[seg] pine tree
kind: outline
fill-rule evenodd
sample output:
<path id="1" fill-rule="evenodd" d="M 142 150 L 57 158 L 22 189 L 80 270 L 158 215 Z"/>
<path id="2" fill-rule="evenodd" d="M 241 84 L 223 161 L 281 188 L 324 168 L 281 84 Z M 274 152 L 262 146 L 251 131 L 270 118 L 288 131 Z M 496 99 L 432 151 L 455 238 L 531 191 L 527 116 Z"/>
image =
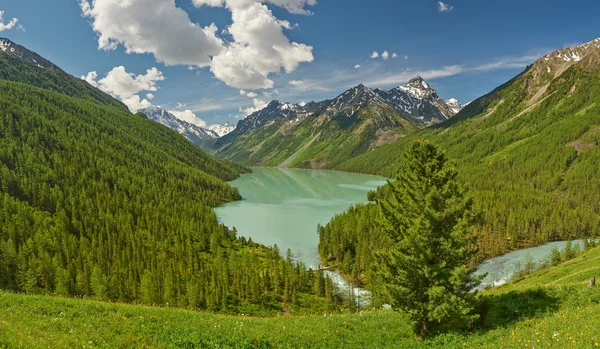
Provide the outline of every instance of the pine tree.
<path id="1" fill-rule="evenodd" d="M 472 202 L 466 191 L 455 179 L 457 175 L 456 167 L 437 146 L 427 140 L 417 140 L 404 154 L 404 164 L 395 181 L 390 184 L 391 195 L 380 201 L 380 216 L 377 223 L 394 242 L 391 248 L 378 253 L 384 287 L 394 309 L 407 314 L 413 323 L 415 333 L 422 337 L 441 331 L 472 324 L 479 316 L 473 314 L 474 296 L 469 292 L 482 280 L 471 276 L 473 269 L 469 267 L 469 262 L 476 252 L 471 234 L 474 217 L 471 210 Z"/>

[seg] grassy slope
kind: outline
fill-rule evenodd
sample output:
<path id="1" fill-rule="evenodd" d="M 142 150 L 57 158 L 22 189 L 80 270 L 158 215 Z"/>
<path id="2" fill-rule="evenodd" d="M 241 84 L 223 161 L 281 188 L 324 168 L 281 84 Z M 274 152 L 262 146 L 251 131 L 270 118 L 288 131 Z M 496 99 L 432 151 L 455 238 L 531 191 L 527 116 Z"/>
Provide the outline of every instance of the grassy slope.
<path id="1" fill-rule="evenodd" d="M 417 343 L 401 315 L 390 311 L 379 311 L 345 315 L 265 318 L 231 317 L 174 309 L 156 308 L 37 296 L 25 296 L 0 293 L 0 348 L 65 348 L 76 347 L 135 348 L 144 347 L 167 348 L 371 348 L 463 348 L 524 348 L 587 348 L 600 346 L 600 288 L 587 289 L 587 282 L 592 275 L 600 276 L 600 248 L 595 248 L 562 265 L 536 273 L 509 285 L 483 293 L 489 310 L 484 322 L 484 328 L 468 334 L 449 334 L 436 337 L 423 343 Z"/>

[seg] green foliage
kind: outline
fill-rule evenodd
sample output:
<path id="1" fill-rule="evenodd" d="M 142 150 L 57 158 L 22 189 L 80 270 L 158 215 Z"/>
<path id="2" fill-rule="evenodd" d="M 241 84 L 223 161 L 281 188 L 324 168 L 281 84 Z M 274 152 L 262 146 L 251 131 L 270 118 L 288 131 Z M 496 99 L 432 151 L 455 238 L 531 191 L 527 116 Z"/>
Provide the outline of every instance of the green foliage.
<path id="1" fill-rule="evenodd" d="M 600 211 L 600 188 L 597 184 L 596 172 L 600 165 L 600 81 L 597 77 L 600 72 L 598 65 L 578 65 L 573 66 L 551 82 L 540 98 L 536 99 L 537 90 L 531 90 L 532 72 L 526 72 L 487 95 L 475 101 L 449 121 L 408 136 L 392 144 L 381 147 L 336 166 L 338 170 L 384 175 L 391 178 L 401 166 L 403 153 L 415 138 L 430 139 L 444 149 L 450 158 L 455 160 L 460 170 L 459 181 L 468 184 L 474 197 L 474 208 L 483 215 L 479 230 L 479 261 L 517 249 L 536 246 L 546 242 L 594 236 L 600 234 L 600 221 L 597 216 Z M 373 234 L 372 229 L 363 227 L 356 235 Z M 359 208 L 364 216 L 368 208 Z"/>
<path id="2" fill-rule="evenodd" d="M 272 249 L 236 237 L 236 232 L 218 223 L 213 207 L 241 198 L 237 190 L 226 183 L 248 170 L 238 165 L 213 158 L 175 132 L 139 115 L 132 115 L 112 98 L 61 71 L 42 69 L 8 55 L 0 54 L 0 77 L 14 81 L 0 80 L 0 289 L 33 294 L 56 294 L 113 301 L 158 304 L 233 313 L 274 314 L 283 311 L 279 303 L 294 303 L 301 293 L 306 299 L 312 297 L 315 273 L 282 258 Z M 288 285 L 288 293 L 281 300 L 283 285 Z M 310 307 L 299 307 L 297 313 L 310 312 Z M 322 299 L 336 309 L 332 298 Z"/>
<path id="3" fill-rule="evenodd" d="M 290 119 L 281 119 L 268 126 L 262 127 L 240 136 L 230 145 L 222 149 L 217 150 L 217 156 L 235 161 L 245 165 L 276 166 L 285 165 L 302 168 L 332 168 L 341 163 L 366 152 L 374 148 L 378 141 L 378 129 L 389 132 L 393 139 L 416 130 L 418 126 L 402 119 L 388 107 L 365 108 L 357 112 L 345 110 L 331 115 L 327 113 L 313 115 L 297 122 L 290 123 Z"/>
<path id="4" fill-rule="evenodd" d="M 600 298 L 597 288 L 587 288 L 587 282 L 591 276 L 600 275 L 600 249 L 596 248 L 588 251 L 567 263 L 534 274 L 507 285 L 480 293 L 480 311 L 482 315 L 477 328 L 471 332 L 453 332 L 442 334 L 417 342 L 405 317 L 397 312 L 379 311 L 332 315 L 316 315 L 297 317 L 256 318 L 245 316 L 226 316 L 168 308 L 158 308 L 49 297 L 18 295 L 0 292 L 0 348 L 71 348 L 75 347 L 144 348 L 352 348 L 499 348 L 589 348 L 600 346 L 600 316 Z"/>
<path id="5" fill-rule="evenodd" d="M 473 270 L 467 266 L 475 252 L 472 245 L 473 241 L 469 236 L 472 230 L 473 216 L 471 211 L 472 201 L 456 180 L 457 170 L 440 149 L 430 142 L 421 140 L 413 143 L 404 156 L 404 164 L 395 181 L 389 184 L 391 194 L 378 203 L 382 214 L 377 222 L 380 228 L 393 242 L 389 248 L 378 253 L 383 283 L 393 308 L 407 314 L 414 325 L 415 332 L 422 337 L 440 331 L 467 327 L 479 317 L 473 314 L 474 302 L 471 291 L 481 280 L 471 276 Z"/>
<path id="6" fill-rule="evenodd" d="M 0 52 L 0 80 L 5 80 L 24 83 L 34 86 L 55 91 L 62 94 L 98 103 L 103 105 L 112 106 L 123 111 L 128 111 L 127 107 L 119 101 L 102 92 L 98 89 L 91 86 L 86 82 L 62 71 L 60 69 L 54 70 L 45 69 L 29 63 L 25 62 L 9 53 Z"/>

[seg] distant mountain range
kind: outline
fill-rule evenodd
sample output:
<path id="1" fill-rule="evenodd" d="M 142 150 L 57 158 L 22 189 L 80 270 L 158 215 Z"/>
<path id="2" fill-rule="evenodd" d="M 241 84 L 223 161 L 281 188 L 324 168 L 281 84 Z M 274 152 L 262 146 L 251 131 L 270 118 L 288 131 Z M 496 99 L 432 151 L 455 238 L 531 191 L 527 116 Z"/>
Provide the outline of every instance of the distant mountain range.
<path id="1" fill-rule="evenodd" d="M 157 122 L 170 128 L 178 132 L 197 145 L 202 146 L 205 141 L 219 138 L 219 135 L 213 131 L 195 125 L 179 119 L 175 116 L 164 109 L 156 106 L 152 106 L 147 108 L 139 110 L 138 112 L 146 115 L 148 119 Z"/>
<path id="2" fill-rule="evenodd" d="M 390 143 L 415 130 L 449 119 L 462 109 L 462 105 L 456 100 L 443 101 L 429 84 L 420 77 L 415 77 L 406 84 L 387 91 L 380 89 L 371 89 L 361 84 L 346 91 L 334 99 L 304 104 L 296 104 L 273 101 L 265 108 L 252 114 L 240 121 L 234 131 L 211 143 L 214 153 L 219 156 L 250 165 L 281 166 L 291 166 L 313 168 L 330 168 L 336 164 L 380 146 Z"/>
<path id="3" fill-rule="evenodd" d="M 230 133 L 235 129 L 235 125 L 231 123 L 228 122 L 222 125 L 217 124 L 206 127 L 206 129 L 212 131 L 218 135 L 218 137 L 222 137 Z"/>
<path id="4" fill-rule="evenodd" d="M 217 139 L 233 131 L 235 127 L 229 123 L 222 125 L 214 125 L 204 128 L 185 121 L 178 118 L 173 114 L 162 108 L 157 106 L 152 106 L 147 108 L 138 110 L 138 112 L 144 114 L 149 119 L 166 126 L 178 132 L 198 146 L 203 146 L 207 140 L 208 141 Z"/>

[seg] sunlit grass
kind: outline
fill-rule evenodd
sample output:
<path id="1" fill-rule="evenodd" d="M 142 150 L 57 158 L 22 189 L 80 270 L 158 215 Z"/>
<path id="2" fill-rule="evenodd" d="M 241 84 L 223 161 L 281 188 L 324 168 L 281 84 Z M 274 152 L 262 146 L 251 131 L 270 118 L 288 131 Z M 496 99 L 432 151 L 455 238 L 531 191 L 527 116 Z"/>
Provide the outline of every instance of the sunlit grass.
<path id="1" fill-rule="evenodd" d="M 483 292 L 488 311 L 481 328 L 469 333 L 453 333 L 418 342 L 401 314 L 390 311 L 378 311 L 350 314 L 295 317 L 255 318 L 239 316 L 227 316 L 176 309 L 158 308 L 39 296 L 28 296 L 0 293 L 0 348 L 288 348 L 554 348 L 592 348 L 600 346 L 600 288 L 587 288 L 588 279 L 594 275 L 600 276 L 600 248 L 586 252 L 574 259 L 559 266 L 541 271 L 500 288 Z"/>

